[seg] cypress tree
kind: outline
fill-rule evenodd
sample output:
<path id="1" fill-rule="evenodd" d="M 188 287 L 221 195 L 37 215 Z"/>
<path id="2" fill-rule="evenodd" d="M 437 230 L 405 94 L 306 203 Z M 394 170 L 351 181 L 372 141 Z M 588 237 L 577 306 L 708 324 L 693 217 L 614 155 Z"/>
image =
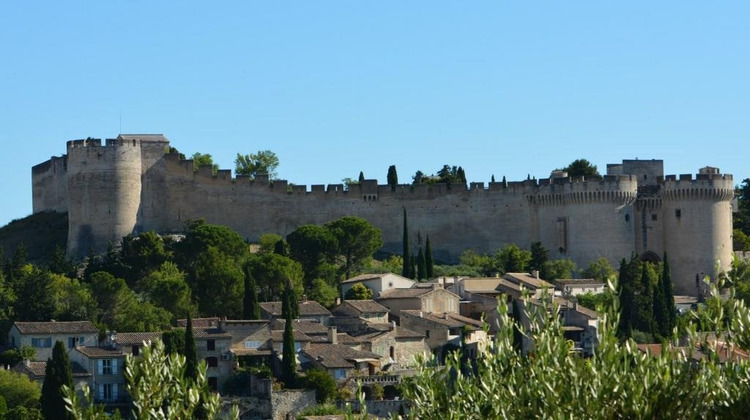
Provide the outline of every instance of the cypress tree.
<path id="1" fill-rule="evenodd" d="M 638 318 L 636 322 L 634 322 L 638 329 L 644 332 L 653 333 L 654 329 L 654 318 L 653 309 L 654 305 L 653 292 L 653 280 L 652 271 L 648 262 L 641 262 L 640 291 L 638 298 L 638 308 L 637 312 Z"/>
<path id="2" fill-rule="evenodd" d="M 420 246 L 418 251 L 417 262 L 417 279 L 421 281 L 421 280 L 426 278 L 426 265 L 425 256 L 422 247 Z"/>
<path id="3" fill-rule="evenodd" d="M 673 286 L 671 279 L 671 274 L 666 251 L 663 253 L 663 267 L 661 279 L 661 288 L 663 289 L 664 299 L 668 322 L 665 326 L 667 329 L 669 335 L 676 325 L 677 319 L 676 320 L 677 315 L 675 309 Z"/>
<path id="4" fill-rule="evenodd" d="M 549 253 L 547 249 L 543 246 L 541 242 L 537 241 L 532 243 L 530 249 L 531 255 L 531 259 L 529 263 L 529 268 L 533 270 L 541 271 L 544 264 L 546 262 L 549 260 Z"/>
<path id="5" fill-rule="evenodd" d="M 361 184 L 365 179 L 364 175 L 362 171 L 360 171 L 358 179 L 358 182 Z"/>
<path id="6" fill-rule="evenodd" d="M 282 317 L 287 318 L 295 319 L 299 317 L 299 302 L 296 294 L 290 282 L 287 282 L 283 291 L 282 292 Z"/>
<path id="7" fill-rule="evenodd" d="M 182 354 L 185 350 L 185 332 L 180 329 L 175 329 L 171 330 L 162 332 L 162 340 L 165 346 L 165 354 Z"/>
<path id="8" fill-rule="evenodd" d="M 188 313 L 187 322 L 185 330 L 185 347 L 184 354 L 186 358 L 186 364 L 185 377 L 193 381 L 197 380 L 198 374 L 198 365 L 196 344 L 192 327 L 192 318 L 190 313 Z"/>
<path id="9" fill-rule="evenodd" d="M 388 169 L 387 178 L 387 182 L 389 186 L 390 186 L 392 191 L 395 191 L 396 187 L 398 184 L 398 177 L 395 165 L 391 165 Z"/>
<path id="10" fill-rule="evenodd" d="M 412 278 L 411 271 L 412 262 L 410 255 L 409 241 L 407 219 L 407 212 L 405 208 L 403 208 L 403 237 L 402 241 L 403 249 L 402 255 L 403 259 L 402 274 L 403 277 Z"/>
<path id="11" fill-rule="evenodd" d="M 632 329 L 631 320 L 633 309 L 633 301 L 634 293 L 632 283 L 633 281 L 630 266 L 624 257 L 620 263 L 618 282 L 618 295 L 620 302 L 620 314 L 617 331 L 618 336 L 622 339 L 626 339 L 630 338 Z"/>
<path id="12" fill-rule="evenodd" d="M 434 260 L 430 242 L 429 235 L 427 235 L 426 242 L 425 254 L 426 272 L 426 278 L 431 279 L 435 277 L 434 270 Z"/>
<path id="13" fill-rule="evenodd" d="M 287 387 L 293 387 L 296 381 L 296 362 L 295 347 L 293 331 L 293 318 L 291 313 L 292 299 L 293 292 L 287 286 L 287 291 L 283 294 L 282 301 L 282 308 L 287 308 L 285 316 L 285 326 L 283 338 L 282 363 L 281 369 L 282 371 L 282 379 Z"/>
<path id="14" fill-rule="evenodd" d="M 513 337 L 513 348 L 520 354 L 522 354 L 523 348 L 523 342 L 522 319 L 522 308 L 523 302 L 519 299 L 514 299 L 512 302 L 512 311 L 511 316 L 514 322 Z"/>
<path id="15" fill-rule="evenodd" d="M 503 188 L 507 188 L 508 185 L 507 184 L 506 178 L 504 175 L 502 179 Z"/>
<path id="16" fill-rule="evenodd" d="M 244 283 L 243 314 L 243 318 L 249 320 L 260 320 L 260 309 L 256 287 L 256 283 L 254 277 L 248 264 L 245 264 L 244 271 L 245 276 Z"/>
<path id="17" fill-rule="evenodd" d="M 493 173 L 491 177 L 491 182 L 493 183 L 497 182 L 495 180 L 495 177 Z"/>
<path id="18" fill-rule="evenodd" d="M 52 358 L 48 359 L 45 371 L 45 376 L 40 400 L 41 410 L 45 419 L 72 419 L 71 413 L 66 410 L 62 392 L 62 386 L 65 385 L 73 389 L 72 371 L 70 365 L 70 361 L 64 345 L 61 341 L 56 341 L 55 345 L 53 349 Z"/>

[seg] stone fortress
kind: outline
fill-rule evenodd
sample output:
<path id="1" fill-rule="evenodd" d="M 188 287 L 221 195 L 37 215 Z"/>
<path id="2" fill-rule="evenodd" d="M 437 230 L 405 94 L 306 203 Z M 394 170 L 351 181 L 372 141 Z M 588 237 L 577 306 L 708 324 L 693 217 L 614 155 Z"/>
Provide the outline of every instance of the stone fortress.
<path id="1" fill-rule="evenodd" d="M 580 268 L 603 256 L 615 267 L 634 252 L 650 261 L 659 261 L 664 251 L 668 252 L 676 294 L 698 295 L 698 277 L 717 275 L 717 269 L 728 269 L 732 256 L 732 222 L 733 176 L 720 173 L 717 168 L 705 167 L 696 175 L 664 176 L 662 160 L 625 160 L 620 164 L 608 164 L 606 176 L 586 180 L 555 171 L 549 179 L 488 183 L 472 182 L 468 185 L 378 185 L 377 180 L 366 180 L 347 189 L 341 184 L 303 186 L 261 176 L 253 180 L 245 176 L 232 177 L 229 169 L 213 174 L 211 166 L 201 166 L 196 173 L 192 161 L 169 152 L 170 140 L 159 134 L 121 135 L 104 143 L 97 139 L 67 141 L 67 154 L 32 167 L 33 213 L 48 211 L 69 213 L 68 255 L 81 258 L 91 250 L 102 251 L 128 234 L 152 230 L 161 233 L 184 231 L 186 221 L 203 218 L 210 223 L 226 225 L 251 241 L 266 233 L 287 234 L 303 224 L 322 224 L 350 214 L 364 218 L 382 230 L 385 252 L 401 253 L 403 209 L 407 210 L 411 238 L 429 235 L 436 260 L 455 261 L 466 248 L 487 253 L 512 242 L 525 249 L 537 240 L 550 250 L 550 258 L 571 258 Z"/>

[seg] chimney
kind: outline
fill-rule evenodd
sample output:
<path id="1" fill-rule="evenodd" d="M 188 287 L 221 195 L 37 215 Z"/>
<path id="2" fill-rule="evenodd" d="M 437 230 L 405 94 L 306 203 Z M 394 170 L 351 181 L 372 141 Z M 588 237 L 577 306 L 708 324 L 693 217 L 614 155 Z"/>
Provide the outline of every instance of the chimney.
<path id="1" fill-rule="evenodd" d="M 302 303 L 307 302 L 308 298 L 307 300 L 307 295 L 305 294 L 304 293 L 301 297 L 301 298 L 300 302 Z"/>
<path id="2" fill-rule="evenodd" d="M 537 278 L 535 279 L 540 279 L 539 275 L 539 271 L 537 270 L 532 270 L 531 273 L 532 277 Z"/>
<path id="3" fill-rule="evenodd" d="M 391 321 L 391 326 L 393 331 L 396 331 L 397 327 L 396 323 L 395 321 Z"/>
<path id="4" fill-rule="evenodd" d="M 30 359 L 26 358 L 25 359 L 24 357 L 23 362 L 26 367 L 30 367 L 30 361 L 31 363 Z M 9 368 L 8 370 L 10 370 Z"/>
<path id="5" fill-rule="evenodd" d="M 330 326 L 328 329 L 328 334 L 327 332 L 328 337 L 328 341 L 332 344 L 338 344 L 337 333 L 337 327 L 335 326 Z"/>

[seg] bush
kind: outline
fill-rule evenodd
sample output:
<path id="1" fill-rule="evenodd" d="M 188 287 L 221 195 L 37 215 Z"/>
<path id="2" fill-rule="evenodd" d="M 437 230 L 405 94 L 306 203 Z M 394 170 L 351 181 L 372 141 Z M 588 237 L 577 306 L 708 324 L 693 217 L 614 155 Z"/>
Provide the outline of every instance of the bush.
<path id="1" fill-rule="evenodd" d="M 325 403 L 334 398 L 337 392 L 337 386 L 336 382 L 325 370 L 315 368 L 317 369 L 311 369 L 307 371 L 304 380 L 304 387 L 308 389 L 314 389 L 316 392 L 316 400 L 320 403 Z"/>

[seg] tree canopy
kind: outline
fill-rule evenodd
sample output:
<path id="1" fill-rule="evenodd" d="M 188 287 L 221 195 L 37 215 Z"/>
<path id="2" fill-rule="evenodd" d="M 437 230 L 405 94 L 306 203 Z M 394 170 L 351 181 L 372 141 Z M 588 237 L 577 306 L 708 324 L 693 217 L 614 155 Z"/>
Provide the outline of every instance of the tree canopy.
<path id="1" fill-rule="evenodd" d="M 238 175 L 246 175 L 253 179 L 262 174 L 268 175 L 270 181 L 277 178 L 277 169 L 279 165 L 279 160 L 276 154 L 269 150 L 261 150 L 256 153 L 244 155 L 238 153 L 235 162 L 235 173 Z"/>
<path id="2" fill-rule="evenodd" d="M 381 231 L 364 219 L 352 216 L 346 216 L 329 223 L 325 225 L 332 233 L 337 240 L 338 248 L 338 252 L 344 260 L 343 271 L 347 279 L 351 277 L 351 273 L 359 268 L 365 260 L 371 257 L 373 253 L 381 247 L 383 243 Z"/>
<path id="3" fill-rule="evenodd" d="M 586 177 L 595 176 L 600 176 L 596 165 L 594 165 L 586 159 L 577 159 L 572 162 L 566 167 L 561 169 L 567 173 L 569 177 L 577 177 L 582 176 Z"/>

